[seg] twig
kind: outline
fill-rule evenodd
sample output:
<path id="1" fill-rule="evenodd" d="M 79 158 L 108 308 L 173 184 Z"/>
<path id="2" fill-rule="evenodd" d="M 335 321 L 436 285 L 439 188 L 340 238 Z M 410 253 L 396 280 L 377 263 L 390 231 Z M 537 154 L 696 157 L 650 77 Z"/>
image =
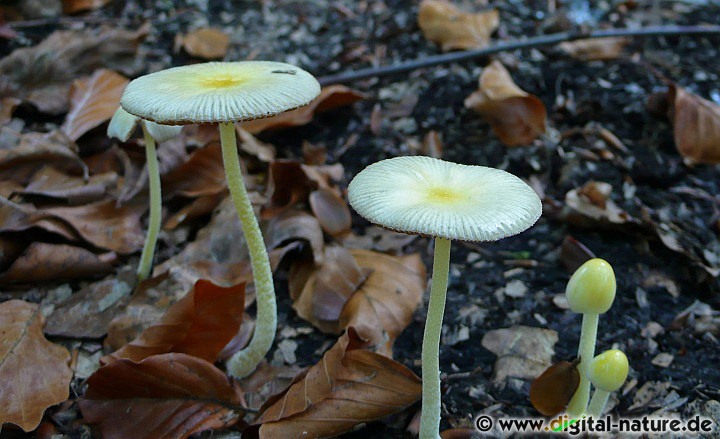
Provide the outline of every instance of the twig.
<path id="1" fill-rule="evenodd" d="M 640 37 L 686 35 L 720 35 L 720 26 L 712 25 L 705 26 L 653 26 L 635 29 L 604 29 L 600 30 L 564 32 L 528 38 L 526 39 L 499 43 L 490 47 L 430 56 L 420 59 L 389 66 L 375 67 L 340 73 L 319 78 L 320 85 L 347 83 L 362 79 L 398 74 L 422 68 L 448 63 L 469 60 L 500 52 L 532 47 L 551 45 L 567 41 L 613 37 Z"/>

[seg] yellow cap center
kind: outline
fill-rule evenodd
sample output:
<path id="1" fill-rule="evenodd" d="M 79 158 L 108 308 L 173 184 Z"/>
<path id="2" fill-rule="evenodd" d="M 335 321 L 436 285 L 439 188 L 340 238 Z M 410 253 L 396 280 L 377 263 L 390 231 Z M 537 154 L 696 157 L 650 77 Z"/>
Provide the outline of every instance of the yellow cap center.
<path id="1" fill-rule="evenodd" d="M 461 199 L 461 194 L 454 190 L 442 187 L 436 187 L 428 190 L 426 196 L 428 202 L 440 204 L 451 204 Z"/>
<path id="2" fill-rule="evenodd" d="M 202 80 L 202 84 L 204 87 L 217 89 L 226 88 L 232 87 L 237 85 L 242 82 L 242 79 L 233 76 L 225 75 L 217 75 L 219 76 L 203 78 Z"/>

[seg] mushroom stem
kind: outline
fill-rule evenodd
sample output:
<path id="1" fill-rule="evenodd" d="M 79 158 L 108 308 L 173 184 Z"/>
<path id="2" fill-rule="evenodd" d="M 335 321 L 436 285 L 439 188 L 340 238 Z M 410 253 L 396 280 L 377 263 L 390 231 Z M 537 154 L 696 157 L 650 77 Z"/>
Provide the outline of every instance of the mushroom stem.
<path id="1" fill-rule="evenodd" d="M 420 432 L 420 439 L 438 438 L 440 424 L 441 404 L 441 390 L 439 360 L 439 348 L 448 281 L 450 252 L 451 240 L 436 236 L 435 243 L 432 281 L 422 348 L 422 406 Z"/>
<path id="2" fill-rule="evenodd" d="M 161 185 L 155 141 L 143 122 L 141 123 L 145 144 L 146 158 L 148 175 L 150 198 L 150 214 L 147 234 L 137 271 L 138 280 L 142 281 L 150 276 L 154 254 L 161 223 Z"/>
<path id="3" fill-rule="evenodd" d="M 250 374 L 269 351 L 274 341 L 277 325 L 277 318 L 276 301 L 270 264 L 264 241 L 244 184 L 237 150 L 234 123 L 219 123 L 223 159 L 229 190 L 237 212 L 241 221 L 242 228 L 249 251 L 255 287 L 257 307 L 256 325 L 253 336 L 246 348 L 236 353 L 228 360 L 227 365 L 228 370 L 233 377 L 241 378 Z"/>
<path id="4" fill-rule="evenodd" d="M 587 410 L 587 414 L 596 418 L 602 415 L 610 395 L 610 392 L 602 389 L 596 388 L 589 405 Z"/>
<path id="5" fill-rule="evenodd" d="M 578 369 L 580 377 L 580 383 L 568 406 L 567 412 L 571 416 L 580 416 L 585 413 L 590 395 L 590 382 L 588 378 L 589 368 L 595 353 L 595 348 L 599 318 L 599 314 L 595 313 L 585 313 L 583 316 L 581 333 L 578 354 L 581 360 Z"/>

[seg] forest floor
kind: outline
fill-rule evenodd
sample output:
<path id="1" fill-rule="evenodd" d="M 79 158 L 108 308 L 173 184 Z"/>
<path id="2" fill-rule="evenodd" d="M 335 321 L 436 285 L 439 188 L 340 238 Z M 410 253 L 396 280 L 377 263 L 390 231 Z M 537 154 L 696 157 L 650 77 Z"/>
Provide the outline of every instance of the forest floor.
<path id="1" fill-rule="evenodd" d="M 653 414 L 687 419 L 699 414 L 720 423 L 720 281 L 720 176 L 716 165 L 686 164 L 674 145 L 672 123 L 648 110 L 648 97 L 668 88 L 656 72 L 698 96 L 720 104 L 720 36 L 675 36 L 632 39 L 618 57 L 603 61 L 578 61 L 554 45 L 511 51 L 484 58 L 419 69 L 399 75 L 368 78 L 346 84 L 365 96 L 351 105 L 318 114 L 306 125 L 258 133 L 259 140 L 275 147 L 277 159 L 307 160 L 309 145 L 327 151 L 326 164 L 342 164 L 343 174 L 333 185 L 344 191 L 352 177 L 370 163 L 401 155 L 438 153 L 428 139 L 439 135 L 442 159 L 460 163 L 497 167 L 526 179 L 542 195 L 544 214 L 534 226 L 522 234 L 493 243 L 454 243 L 440 361 L 443 379 L 442 429 L 471 427 L 476 416 L 539 416 L 529 401 L 529 370 L 537 371 L 536 351 L 548 349 L 554 361 L 571 360 L 576 354 L 582 317 L 569 311 L 562 297 L 572 269 L 592 254 L 611 263 L 617 279 L 617 296 L 611 310 L 600 318 L 597 353 L 614 347 L 625 351 L 631 368 L 626 385 L 611 400 L 613 415 L 631 417 Z M 265 59 L 296 64 L 319 78 L 360 68 L 389 65 L 441 53 L 439 46 L 425 38 L 417 23 L 418 2 L 402 0 L 366 1 L 329 1 L 130 0 L 58 20 L 49 19 L 13 28 L 20 36 L 0 40 L 0 56 L 35 45 L 56 30 L 109 26 L 134 31 L 149 23 L 138 53 L 142 60 L 131 76 L 200 60 L 177 48 L 177 36 L 212 25 L 231 37 L 224 60 Z M 525 146 L 505 147 L 480 115 L 464 106 L 464 100 L 478 88 L 478 77 L 491 58 L 501 61 L 521 88 L 539 98 L 547 109 L 547 133 Z M 716 1 L 605 2 L 590 16 L 592 27 L 717 24 L 720 6 Z M 490 44 L 567 29 L 562 7 L 552 12 L 547 1 L 465 1 L 456 3 L 467 12 L 498 8 L 501 20 Z M 290 250 L 276 272 L 280 322 L 278 343 L 292 344 L 295 357 L 286 366 L 314 365 L 337 337 L 315 329 L 293 309 L 288 290 L 289 267 L 298 250 Z M 352 211 L 353 238 L 325 240 L 402 255 L 419 253 L 430 274 L 433 241 L 378 231 Z M 94 283 L 89 278 L 36 283 L 18 282 L 1 286 L 0 301 L 20 299 L 39 304 L 69 288 L 74 294 Z M 418 373 L 427 294 L 407 327 L 396 339 L 392 358 Z M 155 266 L 174 259 L 209 224 L 209 213 L 162 233 Z M 402 437 L 419 409 L 418 402 L 398 414 L 358 427 L 341 438 Z M 47 411 L 55 432 L 85 438 L 89 432 L 74 404 L 66 404 Z M 22 104 L 13 115 L 27 130 L 48 131 L 64 122 L 64 113 L 52 114 Z M 79 337 L 45 330 L 51 339 L 96 360 L 102 337 Z M 521 358 L 498 363 L 498 352 L 488 351 L 501 328 L 533 342 L 500 355 Z M 108 148 L 113 143 L 103 139 L 105 125 L 77 140 L 84 158 Z M 578 199 L 578 189 L 589 191 L 601 181 L 613 189 L 600 206 Z M 137 264 L 136 256 L 118 256 L 111 273 L 127 274 Z M 76 374 L 70 400 L 82 394 L 84 374 Z M 251 172 L 264 176 L 268 163 L 254 159 Z M 176 199 L 165 209 L 168 216 L 185 206 Z M 0 437 L 26 437 L 18 431 L 4 428 Z M 258 191 L 265 194 L 265 180 L 257 178 Z M 268 358 L 280 358 L 274 347 Z M 132 146 L 131 157 L 142 157 Z M 371 232 L 378 238 L 362 241 Z"/>

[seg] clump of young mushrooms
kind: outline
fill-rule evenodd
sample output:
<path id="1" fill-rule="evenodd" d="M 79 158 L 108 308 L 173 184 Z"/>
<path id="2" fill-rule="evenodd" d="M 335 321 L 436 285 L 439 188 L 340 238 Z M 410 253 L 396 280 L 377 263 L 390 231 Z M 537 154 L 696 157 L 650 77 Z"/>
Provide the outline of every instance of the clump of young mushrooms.
<path id="1" fill-rule="evenodd" d="M 422 406 L 420 439 L 437 438 L 439 433 L 441 399 L 440 390 L 439 347 L 448 281 L 451 240 L 480 241 L 493 241 L 520 233 L 534 224 L 542 213 L 541 201 L 533 189 L 516 176 L 504 171 L 488 167 L 463 165 L 424 156 L 411 156 L 387 159 L 370 165 L 354 177 L 348 188 L 349 202 L 358 213 L 372 223 L 397 231 L 435 237 L 434 257 L 431 289 L 422 347 Z"/>
<path id="2" fill-rule="evenodd" d="M 231 357 L 227 364 L 228 370 L 234 377 L 244 377 L 251 373 L 268 352 L 274 340 L 277 326 L 277 310 L 271 269 L 265 244 L 242 178 L 236 143 L 235 122 L 268 117 L 306 105 L 320 94 L 320 85 L 312 75 L 297 67 L 284 63 L 265 61 L 245 61 L 241 62 L 215 62 L 172 68 L 143 76 L 130 82 L 121 98 L 121 106 L 128 112 L 144 119 L 163 124 L 178 125 L 198 123 L 219 124 L 223 160 L 230 193 L 239 216 L 249 250 L 257 299 L 257 316 L 254 334 L 248 346 Z"/>
<path id="3" fill-rule="evenodd" d="M 108 126 L 107 132 L 108 136 L 126 142 L 133 133 L 139 122 L 144 136 L 150 198 L 150 213 L 146 238 L 137 271 L 138 280 L 143 280 L 149 277 L 152 269 L 152 264 L 161 222 L 161 200 L 162 202 L 160 175 L 156 147 L 156 142 L 161 143 L 178 135 L 182 129 L 182 126 L 162 125 L 142 119 L 127 112 L 121 106 L 115 112 Z"/>

